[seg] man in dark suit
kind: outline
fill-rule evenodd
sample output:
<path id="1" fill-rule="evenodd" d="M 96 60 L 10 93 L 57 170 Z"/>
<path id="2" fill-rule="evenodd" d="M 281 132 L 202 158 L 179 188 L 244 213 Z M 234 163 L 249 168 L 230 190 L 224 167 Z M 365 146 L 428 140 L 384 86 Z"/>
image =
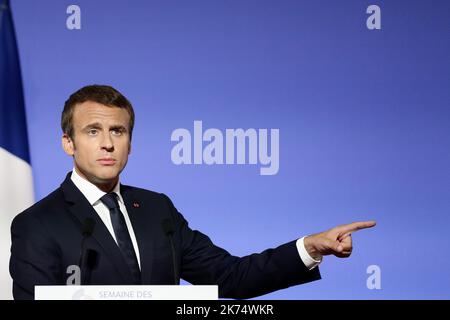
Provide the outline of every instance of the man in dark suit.
<path id="1" fill-rule="evenodd" d="M 80 266 L 82 275 L 75 283 L 98 285 L 156 284 L 175 284 L 182 278 L 194 284 L 218 284 L 220 297 L 237 298 L 249 298 L 287 287 L 320 279 L 318 265 L 324 255 L 333 254 L 339 257 L 349 257 L 352 249 L 351 232 L 374 226 L 374 221 L 360 222 L 339 226 L 324 232 L 311 235 L 262 252 L 244 257 L 237 257 L 214 245 L 206 235 L 190 229 L 187 222 L 166 195 L 120 184 L 119 175 L 126 165 L 131 148 L 131 140 L 134 123 L 134 111 L 128 100 L 119 92 L 112 87 L 95 85 L 85 87 L 72 94 L 65 104 L 61 122 L 63 131 L 62 144 L 66 153 L 74 158 L 74 167 L 60 187 L 43 199 L 17 216 L 11 225 L 12 239 L 10 270 L 13 280 L 14 299 L 34 299 L 34 285 L 63 285 L 73 282 L 70 266 Z"/>

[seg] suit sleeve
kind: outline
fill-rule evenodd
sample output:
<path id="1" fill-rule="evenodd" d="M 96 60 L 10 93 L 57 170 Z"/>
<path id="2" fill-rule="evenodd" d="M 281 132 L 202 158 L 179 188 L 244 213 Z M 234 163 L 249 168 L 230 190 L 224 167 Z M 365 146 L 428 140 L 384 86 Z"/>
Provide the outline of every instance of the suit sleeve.
<path id="1" fill-rule="evenodd" d="M 225 250 L 213 244 L 209 237 L 202 233 L 189 228 L 188 223 L 176 209 L 168 197 L 163 195 L 167 202 L 176 226 L 176 242 L 181 256 L 180 258 L 181 277 L 193 284 L 217 284 L 219 288 L 219 297 L 226 298 L 245 299 L 255 297 L 292 286 L 320 279 L 320 273 L 318 267 L 308 270 L 300 258 L 296 245 L 296 241 L 292 241 L 276 248 L 242 257 L 233 256 Z"/>
<path id="2" fill-rule="evenodd" d="M 61 261 L 60 248 L 51 238 L 40 221 L 31 215 L 25 212 L 17 216 L 13 221 L 11 228 L 12 245 L 11 249 L 10 268 L 10 273 L 13 279 L 13 295 L 15 300 L 29 300 L 34 299 L 34 285 L 53 285 L 62 284 L 62 278 L 60 262 Z"/>

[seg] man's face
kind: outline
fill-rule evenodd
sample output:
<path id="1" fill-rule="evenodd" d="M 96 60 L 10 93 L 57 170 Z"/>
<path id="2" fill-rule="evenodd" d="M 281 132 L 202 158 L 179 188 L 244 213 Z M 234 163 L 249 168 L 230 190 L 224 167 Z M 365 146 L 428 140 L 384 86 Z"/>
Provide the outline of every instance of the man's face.
<path id="1" fill-rule="evenodd" d="M 77 171 L 81 176 L 105 191 L 109 191 L 116 185 L 120 173 L 126 165 L 131 148 L 129 126 L 130 117 L 128 113 L 125 109 L 114 107 L 110 107 L 91 101 L 87 101 L 75 106 L 72 120 L 73 126 L 73 140 L 66 135 L 63 135 L 62 141 L 65 152 L 74 158 L 74 164 Z"/>

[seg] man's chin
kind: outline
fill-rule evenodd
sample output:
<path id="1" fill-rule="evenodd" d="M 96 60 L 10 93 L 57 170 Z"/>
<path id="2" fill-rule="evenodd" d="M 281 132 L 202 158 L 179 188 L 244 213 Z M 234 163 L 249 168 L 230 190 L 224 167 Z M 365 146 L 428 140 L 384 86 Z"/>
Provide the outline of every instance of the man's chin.
<path id="1" fill-rule="evenodd" d="M 118 180 L 120 172 L 115 169 L 113 170 L 102 170 L 95 175 L 92 179 L 94 184 L 98 185 L 98 184 L 102 185 L 106 185 L 115 184 Z"/>

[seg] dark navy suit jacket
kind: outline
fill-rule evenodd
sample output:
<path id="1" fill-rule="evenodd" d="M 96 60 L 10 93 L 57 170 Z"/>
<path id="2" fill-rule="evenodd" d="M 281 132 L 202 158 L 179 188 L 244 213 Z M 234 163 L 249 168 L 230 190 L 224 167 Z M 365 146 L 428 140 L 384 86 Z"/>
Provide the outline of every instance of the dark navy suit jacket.
<path id="1" fill-rule="evenodd" d="M 291 286 L 320 279 L 319 269 L 308 270 L 300 258 L 294 241 L 282 245 L 274 249 L 269 249 L 257 254 L 241 257 L 232 256 L 225 250 L 214 245 L 208 237 L 201 232 L 190 229 L 187 222 L 174 206 L 169 198 L 163 194 L 128 186 L 121 185 L 121 192 L 137 239 L 140 256 L 142 285 L 174 284 L 174 276 L 171 246 L 169 240 L 162 227 L 162 220 L 170 219 L 174 227 L 173 239 L 175 244 L 176 260 L 180 277 L 193 284 L 217 284 L 219 288 L 219 296 L 229 298 L 250 298 Z M 122 285 L 133 284 L 132 275 L 115 241 L 92 206 L 71 180 L 70 172 L 59 188 L 40 201 L 17 216 L 13 221 L 11 229 L 12 237 L 10 272 L 13 279 L 13 294 L 15 299 L 34 299 L 34 285 L 64 285 L 71 274 L 66 272 L 69 265 L 78 265 L 82 238 L 82 228 L 86 218 L 92 218 L 96 223 L 92 235 L 86 239 L 84 249 L 94 255 L 94 263 L 89 266 L 89 285 Z"/>

